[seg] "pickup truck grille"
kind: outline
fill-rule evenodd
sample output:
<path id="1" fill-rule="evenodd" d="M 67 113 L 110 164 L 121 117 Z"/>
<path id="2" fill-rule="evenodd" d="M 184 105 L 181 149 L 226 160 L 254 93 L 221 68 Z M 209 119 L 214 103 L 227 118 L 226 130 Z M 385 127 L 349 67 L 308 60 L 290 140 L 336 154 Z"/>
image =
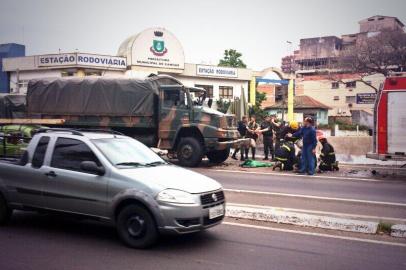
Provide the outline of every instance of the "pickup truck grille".
<path id="1" fill-rule="evenodd" d="M 224 193 L 221 189 L 221 191 L 212 192 L 210 193 L 204 194 L 200 196 L 201 202 L 203 206 L 210 204 L 221 202 L 225 199 Z"/>

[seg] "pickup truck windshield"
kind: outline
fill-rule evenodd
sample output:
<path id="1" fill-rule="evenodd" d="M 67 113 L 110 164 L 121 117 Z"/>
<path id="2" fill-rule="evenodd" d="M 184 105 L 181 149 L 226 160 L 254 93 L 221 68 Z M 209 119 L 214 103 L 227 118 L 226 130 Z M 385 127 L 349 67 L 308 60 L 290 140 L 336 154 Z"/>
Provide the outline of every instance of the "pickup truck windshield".
<path id="1" fill-rule="evenodd" d="M 103 139 L 93 139 L 92 141 L 96 146 L 102 153 L 113 165 L 118 166 L 127 166 L 131 167 L 148 166 L 155 166 L 161 164 L 165 164 L 167 163 L 151 150 L 143 144 L 133 139 L 125 138 L 107 138 Z"/>

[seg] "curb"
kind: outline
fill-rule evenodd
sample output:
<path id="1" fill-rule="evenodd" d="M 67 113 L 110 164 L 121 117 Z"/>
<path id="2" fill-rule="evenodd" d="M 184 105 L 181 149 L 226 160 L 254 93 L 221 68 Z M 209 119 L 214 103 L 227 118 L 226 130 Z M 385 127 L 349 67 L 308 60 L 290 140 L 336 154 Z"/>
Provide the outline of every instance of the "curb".
<path id="1" fill-rule="evenodd" d="M 353 232 L 371 234 L 376 234 L 378 227 L 378 222 L 364 221 L 342 218 L 341 218 L 308 214 L 286 211 L 280 208 L 272 208 L 240 206 L 227 205 L 226 210 L 226 216 L 229 217 L 254 220 L 271 222 L 319 228 Z M 406 225 L 402 230 L 406 238 Z M 396 226 L 395 224 L 392 228 Z"/>
<path id="2" fill-rule="evenodd" d="M 391 236 L 395 237 L 406 238 L 406 225 L 400 224 L 396 224 L 391 227 Z"/>

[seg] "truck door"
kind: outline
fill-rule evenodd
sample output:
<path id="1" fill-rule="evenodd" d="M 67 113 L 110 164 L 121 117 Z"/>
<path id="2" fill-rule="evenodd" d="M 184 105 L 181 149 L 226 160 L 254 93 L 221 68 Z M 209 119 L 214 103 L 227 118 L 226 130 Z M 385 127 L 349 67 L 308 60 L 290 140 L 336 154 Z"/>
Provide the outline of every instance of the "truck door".
<path id="1" fill-rule="evenodd" d="M 190 124 L 190 101 L 188 97 L 188 93 L 182 87 L 176 86 L 165 86 L 160 88 L 160 102 L 159 125 L 158 136 L 160 140 L 160 144 L 159 147 L 163 149 L 170 149 L 171 147 L 177 131 L 180 126 Z"/>
<path id="2" fill-rule="evenodd" d="M 387 129 L 388 139 L 388 153 L 406 153 L 406 142 L 404 134 L 406 127 L 406 91 L 394 91 L 388 93 L 388 112 L 387 119 L 388 125 Z"/>
<path id="3" fill-rule="evenodd" d="M 83 171 L 80 164 L 84 161 L 94 161 L 97 165 L 102 166 L 99 160 L 90 147 L 83 141 L 71 138 L 58 137 L 55 144 L 47 174 L 48 178 L 47 183 L 44 188 L 44 196 L 48 208 L 57 210 L 103 217 L 107 217 L 106 202 L 107 187 L 108 179 L 107 174 L 102 176 Z"/>

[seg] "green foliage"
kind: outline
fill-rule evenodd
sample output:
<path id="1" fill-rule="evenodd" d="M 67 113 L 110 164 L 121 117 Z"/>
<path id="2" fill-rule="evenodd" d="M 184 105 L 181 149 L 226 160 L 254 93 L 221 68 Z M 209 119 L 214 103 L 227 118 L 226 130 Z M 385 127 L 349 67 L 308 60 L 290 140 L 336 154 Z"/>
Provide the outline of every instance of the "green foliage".
<path id="1" fill-rule="evenodd" d="M 241 53 L 234 49 L 224 50 L 224 55 L 223 59 L 220 60 L 218 66 L 231 67 L 242 68 L 246 68 L 246 64 L 241 60 L 242 55 Z"/>
<path id="2" fill-rule="evenodd" d="M 217 110 L 223 113 L 227 113 L 228 110 L 231 104 L 231 101 L 225 100 L 221 98 L 220 99 L 216 101 L 217 106 Z"/>
<path id="3" fill-rule="evenodd" d="M 265 93 L 256 91 L 256 96 L 255 105 L 251 108 L 251 112 L 250 115 L 252 115 L 256 116 L 257 120 L 257 121 L 261 121 L 265 116 L 267 113 L 261 108 L 262 102 L 266 100 L 266 95 Z"/>
<path id="4" fill-rule="evenodd" d="M 380 221 L 378 225 L 378 227 L 377 232 L 380 233 L 390 234 L 391 232 L 391 230 L 392 224 Z"/>

